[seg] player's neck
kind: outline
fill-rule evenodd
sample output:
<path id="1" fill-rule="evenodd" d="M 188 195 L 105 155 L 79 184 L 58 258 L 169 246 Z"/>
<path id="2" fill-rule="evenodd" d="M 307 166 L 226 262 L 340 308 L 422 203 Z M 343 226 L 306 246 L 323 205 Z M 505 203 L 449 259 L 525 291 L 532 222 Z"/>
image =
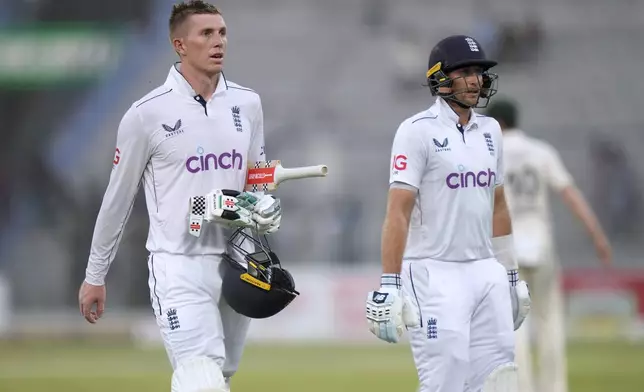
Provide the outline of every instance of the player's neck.
<path id="1" fill-rule="evenodd" d="M 450 102 L 448 103 L 450 106 L 458 116 L 459 118 L 459 124 L 463 126 L 467 125 L 471 116 L 471 109 L 469 108 L 463 108 L 457 105 Z"/>
<path id="2" fill-rule="evenodd" d="M 209 100 L 216 90 L 219 79 L 219 72 L 213 75 L 202 72 L 186 64 L 182 64 L 181 73 L 186 80 L 190 85 L 197 95 L 202 96 L 205 100 Z"/>

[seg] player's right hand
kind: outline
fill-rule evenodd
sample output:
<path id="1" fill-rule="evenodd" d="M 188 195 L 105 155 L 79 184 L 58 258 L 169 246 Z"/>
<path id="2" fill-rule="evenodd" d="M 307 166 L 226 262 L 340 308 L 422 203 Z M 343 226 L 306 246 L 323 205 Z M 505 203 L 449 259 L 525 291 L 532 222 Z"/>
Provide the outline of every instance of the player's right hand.
<path id="1" fill-rule="evenodd" d="M 381 288 L 376 291 L 370 291 L 367 296 L 366 311 L 367 321 L 369 325 L 369 329 L 374 335 L 380 339 L 390 343 L 397 343 L 403 335 L 405 327 L 415 327 L 419 326 L 419 315 L 418 310 L 411 300 L 402 290 L 399 284 L 392 285 L 385 283 L 386 275 L 394 275 L 392 274 L 384 274 L 382 281 Z M 399 282 L 400 278 L 398 275 L 395 279 Z"/>
<path id="2" fill-rule="evenodd" d="M 204 220 L 219 223 L 231 228 L 248 227 L 252 228 L 256 225 L 252 218 L 254 205 L 258 200 L 248 193 L 225 189 L 215 189 L 206 195 L 206 208 L 204 216 Z"/>
<path id="3" fill-rule="evenodd" d="M 99 320 L 104 312 L 106 297 L 106 289 L 104 285 L 98 286 L 90 284 L 84 281 L 79 291 L 79 305 L 81 314 L 89 323 L 94 324 Z M 93 309 L 95 305 L 95 311 Z"/>

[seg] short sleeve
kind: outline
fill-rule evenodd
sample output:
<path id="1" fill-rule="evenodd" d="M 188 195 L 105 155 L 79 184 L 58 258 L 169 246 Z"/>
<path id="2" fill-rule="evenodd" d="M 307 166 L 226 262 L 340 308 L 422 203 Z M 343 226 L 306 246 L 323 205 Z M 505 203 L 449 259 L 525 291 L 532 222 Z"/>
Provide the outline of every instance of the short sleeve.
<path id="1" fill-rule="evenodd" d="M 557 191 L 561 190 L 573 183 L 572 177 L 564 165 L 558 152 L 552 147 L 548 146 L 546 151 L 548 155 L 546 158 L 547 166 L 547 177 L 550 187 Z"/>
<path id="2" fill-rule="evenodd" d="M 389 183 L 400 182 L 410 185 L 416 188 L 420 188 L 421 181 L 426 169 L 428 156 L 427 150 L 419 128 L 415 127 L 408 123 L 403 123 L 398 129 L 394 138 L 391 154 L 390 176 Z"/>

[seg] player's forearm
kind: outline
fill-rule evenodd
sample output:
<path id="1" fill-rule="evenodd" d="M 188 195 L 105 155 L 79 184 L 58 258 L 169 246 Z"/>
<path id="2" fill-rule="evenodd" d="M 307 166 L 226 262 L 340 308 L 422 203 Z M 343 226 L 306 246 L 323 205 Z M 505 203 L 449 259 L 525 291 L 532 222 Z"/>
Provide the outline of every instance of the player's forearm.
<path id="1" fill-rule="evenodd" d="M 567 186 L 562 192 L 562 196 L 565 203 L 571 210 L 575 216 L 579 219 L 595 242 L 607 241 L 606 237 L 597 218 L 579 191 L 574 186 Z"/>
<path id="2" fill-rule="evenodd" d="M 505 198 L 504 194 L 496 194 L 495 199 L 493 215 L 493 237 L 499 237 L 508 235 L 512 234 L 512 228 L 511 219 L 508 207 Z"/>
<path id="3" fill-rule="evenodd" d="M 503 187 L 502 186 L 495 189 L 495 196 L 493 216 L 493 226 L 492 245 L 495 256 L 498 262 L 504 266 L 508 272 L 509 279 L 512 285 L 516 285 L 518 278 L 517 272 L 518 266 L 514 249 L 514 242 L 512 234 L 512 227 L 510 214 L 506 201 Z"/>
<path id="4" fill-rule="evenodd" d="M 111 263 L 115 255 L 122 237 L 123 231 L 129 217 L 131 203 L 131 200 L 126 208 L 119 208 L 112 203 L 104 203 L 99 211 L 94 230 L 86 272 L 86 276 L 85 280 L 89 283 L 95 285 L 103 285 Z"/>
<path id="5" fill-rule="evenodd" d="M 401 272 L 402 260 L 407 240 L 409 224 L 409 219 L 401 212 L 396 214 L 388 214 L 383 225 L 381 247 L 383 273 L 391 273 L 398 274 Z"/>
<path id="6" fill-rule="evenodd" d="M 95 285 L 103 285 L 110 265 L 116 254 L 125 227 L 130 215 L 135 198 L 138 192 L 143 164 L 130 166 L 125 170 L 114 170 L 107 187 L 95 224 L 86 273 L 86 282 Z"/>

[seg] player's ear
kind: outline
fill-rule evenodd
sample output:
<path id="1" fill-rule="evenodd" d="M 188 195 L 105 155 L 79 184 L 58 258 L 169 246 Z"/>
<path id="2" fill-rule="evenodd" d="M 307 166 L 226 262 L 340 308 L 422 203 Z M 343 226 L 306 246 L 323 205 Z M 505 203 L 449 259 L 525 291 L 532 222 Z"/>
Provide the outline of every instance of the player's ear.
<path id="1" fill-rule="evenodd" d="M 185 56 L 186 54 L 186 50 L 183 38 L 175 36 L 174 36 L 172 37 L 171 38 L 172 45 L 173 47 L 175 52 L 181 57 Z"/>

